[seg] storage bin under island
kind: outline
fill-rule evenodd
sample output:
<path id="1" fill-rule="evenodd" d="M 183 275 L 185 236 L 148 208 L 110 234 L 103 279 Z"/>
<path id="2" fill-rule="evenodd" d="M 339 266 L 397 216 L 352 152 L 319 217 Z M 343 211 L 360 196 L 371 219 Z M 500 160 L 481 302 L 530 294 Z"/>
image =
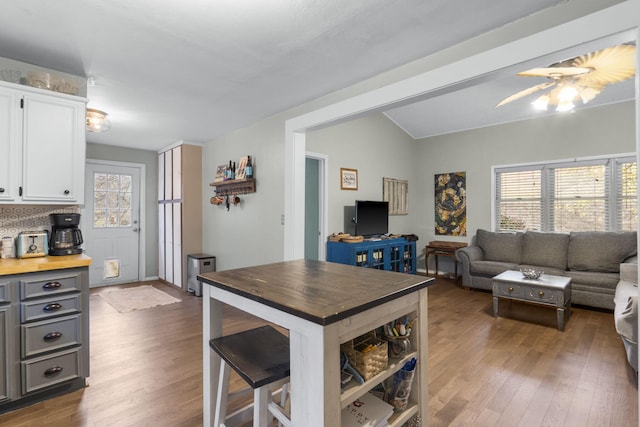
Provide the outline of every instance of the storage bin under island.
<path id="1" fill-rule="evenodd" d="M 45 400 L 84 387 L 89 373 L 89 290 L 88 269 L 92 259 L 82 254 L 65 256 L 49 256 L 36 258 L 0 260 L 0 376 L 0 413 Z"/>
<path id="2" fill-rule="evenodd" d="M 349 266 L 335 263 L 305 260 L 296 260 L 239 269 L 201 274 L 197 277 L 203 284 L 203 390 L 204 426 L 212 425 L 221 358 L 209 348 L 209 340 L 220 337 L 222 333 L 223 316 L 222 305 L 227 304 L 285 328 L 289 331 L 291 399 L 291 420 L 294 427 L 311 426 L 340 427 L 342 409 L 400 370 L 406 361 L 416 358 L 417 366 L 407 408 L 394 414 L 389 421 L 391 426 L 399 427 L 419 413 L 427 425 L 428 396 L 427 287 L 435 282 L 434 278 Z M 400 358 L 390 358 L 388 367 L 360 385 L 353 380 L 341 390 L 340 377 L 340 345 L 406 315 L 415 319 L 409 353 Z"/>

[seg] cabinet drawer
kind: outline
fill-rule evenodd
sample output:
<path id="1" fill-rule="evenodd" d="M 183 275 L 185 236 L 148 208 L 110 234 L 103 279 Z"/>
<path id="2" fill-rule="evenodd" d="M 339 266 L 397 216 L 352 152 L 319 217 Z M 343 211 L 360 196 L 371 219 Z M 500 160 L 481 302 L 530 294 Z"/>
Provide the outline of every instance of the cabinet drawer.
<path id="1" fill-rule="evenodd" d="M 80 344 L 80 333 L 81 315 L 76 315 L 63 318 L 27 324 L 21 326 L 22 336 L 22 343 L 21 354 L 23 358 L 31 356 L 48 351 L 54 350 Z"/>
<path id="2" fill-rule="evenodd" d="M 23 302 L 21 304 L 21 323 L 37 320 L 41 320 L 55 316 L 66 315 L 81 312 L 80 298 L 80 294 L 72 294 L 70 295 L 62 295 L 55 298 Z"/>
<path id="3" fill-rule="evenodd" d="M 79 377 L 80 367 L 80 349 L 73 350 L 27 361 L 21 362 L 22 385 L 22 393 L 25 394 L 69 380 Z"/>
<path id="4" fill-rule="evenodd" d="M 9 302 L 8 288 L 8 284 L 6 283 L 0 283 L 0 304 Z"/>
<path id="5" fill-rule="evenodd" d="M 521 298 L 524 296 L 522 287 L 516 284 L 494 281 L 493 284 L 493 292 L 495 296 L 502 296 L 516 298 Z"/>
<path id="6" fill-rule="evenodd" d="M 20 296 L 21 300 L 55 294 L 77 291 L 81 291 L 81 285 L 80 274 L 76 273 L 64 275 L 53 275 L 51 273 L 44 275 L 34 275 L 29 278 L 20 280 Z"/>

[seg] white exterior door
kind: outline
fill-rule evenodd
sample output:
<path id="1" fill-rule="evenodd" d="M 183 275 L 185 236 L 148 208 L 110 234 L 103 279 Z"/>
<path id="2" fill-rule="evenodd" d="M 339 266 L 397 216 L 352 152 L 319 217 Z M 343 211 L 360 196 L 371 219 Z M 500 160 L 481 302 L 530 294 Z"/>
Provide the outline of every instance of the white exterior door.
<path id="1" fill-rule="evenodd" d="M 82 217 L 85 253 L 93 259 L 89 271 L 90 287 L 94 287 L 140 281 L 139 273 L 140 233 L 140 168 L 101 162 L 87 162 L 86 177 L 85 213 Z"/>

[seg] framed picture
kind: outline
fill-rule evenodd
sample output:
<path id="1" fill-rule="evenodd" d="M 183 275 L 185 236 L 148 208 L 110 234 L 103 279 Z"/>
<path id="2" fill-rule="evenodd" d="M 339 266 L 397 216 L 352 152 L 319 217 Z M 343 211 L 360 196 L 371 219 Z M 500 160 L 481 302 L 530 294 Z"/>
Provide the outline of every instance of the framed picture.
<path id="1" fill-rule="evenodd" d="M 353 169 L 341 168 L 340 171 L 340 180 L 341 190 L 358 190 L 358 181 L 357 170 Z"/>
<path id="2" fill-rule="evenodd" d="M 450 173 L 435 174 L 434 179 L 435 186 L 434 190 L 435 200 L 435 235 L 467 236 L 466 225 L 466 172 L 454 172 Z"/>
<path id="3" fill-rule="evenodd" d="M 389 201 L 389 215 L 408 215 L 408 180 L 403 180 L 383 177 L 383 201 Z"/>
<path id="4" fill-rule="evenodd" d="M 238 164 L 238 167 L 236 171 L 235 179 L 238 180 L 246 179 L 246 167 L 248 159 L 248 158 L 249 157 L 245 156 L 243 158 L 242 156 Z"/>
<path id="5" fill-rule="evenodd" d="M 217 167 L 216 174 L 215 179 L 214 177 L 214 182 L 220 182 L 224 181 L 225 173 L 226 168 L 227 170 L 227 165 L 225 164 L 226 165 L 221 165 Z"/>

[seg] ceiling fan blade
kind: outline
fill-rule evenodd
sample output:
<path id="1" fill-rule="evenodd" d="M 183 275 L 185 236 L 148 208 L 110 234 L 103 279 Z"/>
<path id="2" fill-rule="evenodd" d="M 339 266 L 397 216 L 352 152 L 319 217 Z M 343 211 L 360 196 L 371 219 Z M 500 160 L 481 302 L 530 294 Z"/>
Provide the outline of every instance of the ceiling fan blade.
<path id="1" fill-rule="evenodd" d="M 620 82 L 628 79 L 634 76 L 636 71 L 635 64 L 635 56 L 636 46 L 627 44 L 623 44 L 587 54 L 578 57 L 573 60 L 573 64 L 577 67 L 593 69 L 590 73 L 578 77 L 580 85 L 603 85 Z"/>
<path id="2" fill-rule="evenodd" d="M 519 76 L 539 77 L 558 78 L 568 76 L 577 76 L 589 73 L 591 70 L 590 68 L 572 67 L 547 67 L 545 68 L 535 68 L 522 72 L 516 74 Z"/>
<path id="3" fill-rule="evenodd" d="M 551 81 L 537 85 L 516 93 L 504 99 L 497 104 L 496 108 L 506 104 L 515 100 L 552 86 L 555 85 L 555 81 Z"/>

